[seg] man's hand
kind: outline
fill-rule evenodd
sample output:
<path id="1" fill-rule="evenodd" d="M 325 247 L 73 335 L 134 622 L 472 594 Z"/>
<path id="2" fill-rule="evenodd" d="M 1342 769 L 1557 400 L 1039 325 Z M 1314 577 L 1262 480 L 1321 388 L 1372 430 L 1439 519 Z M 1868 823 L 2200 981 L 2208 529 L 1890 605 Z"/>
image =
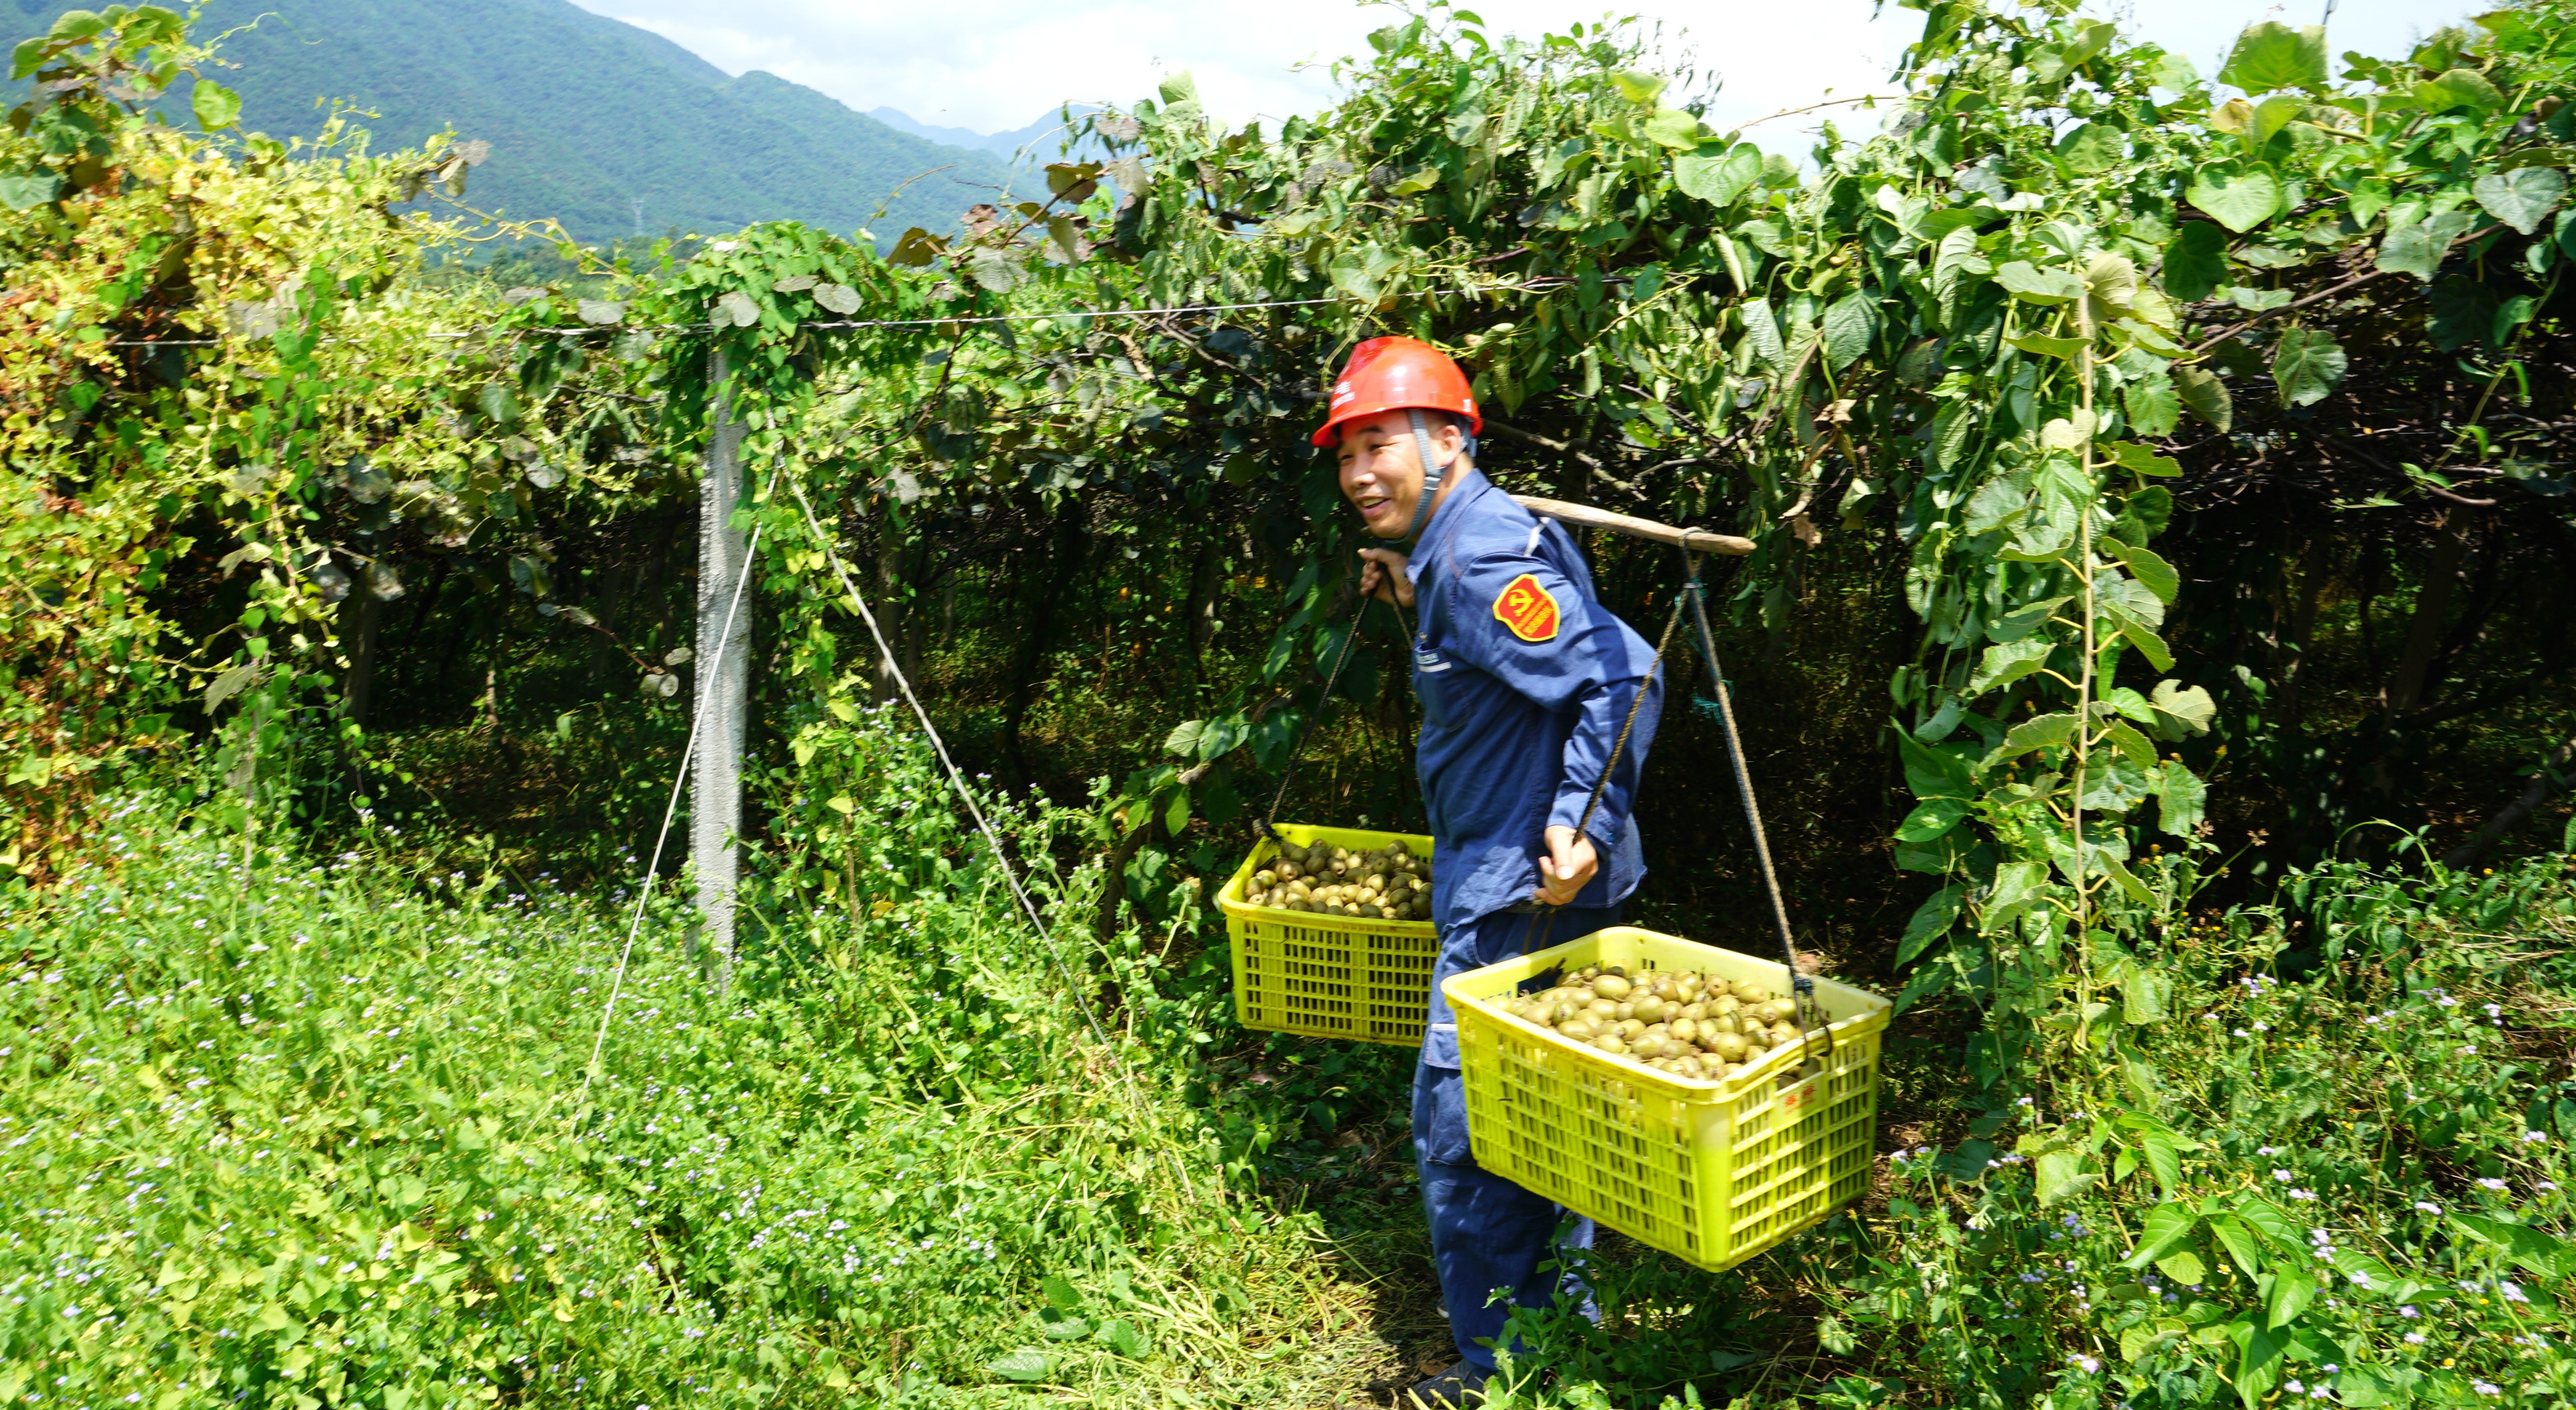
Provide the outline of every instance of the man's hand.
<path id="1" fill-rule="evenodd" d="M 1359 551 L 1364 563 L 1360 583 L 1362 597 L 1376 597 L 1406 608 L 1414 606 L 1413 585 L 1406 572 L 1408 559 L 1405 553 L 1383 548 L 1364 548 Z"/>
<path id="2" fill-rule="evenodd" d="M 1543 903 L 1555 906 L 1570 905 L 1582 889 L 1598 872 L 1598 857 L 1592 841 L 1571 827 L 1551 826 L 1544 831 L 1550 854 L 1540 858 L 1537 864 L 1543 881 L 1533 895 Z"/>

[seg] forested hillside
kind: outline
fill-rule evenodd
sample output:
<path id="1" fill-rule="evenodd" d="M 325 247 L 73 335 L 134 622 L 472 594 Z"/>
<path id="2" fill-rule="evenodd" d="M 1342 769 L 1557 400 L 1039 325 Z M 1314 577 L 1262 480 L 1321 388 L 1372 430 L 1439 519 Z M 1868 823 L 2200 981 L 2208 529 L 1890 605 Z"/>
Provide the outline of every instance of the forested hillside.
<path id="1" fill-rule="evenodd" d="M 337 99 L 375 112 L 365 123 L 383 146 L 413 146 L 445 128 L 492 145 L 492 158 L 474 173 L 474 205 L 519 220 L 553 218 L 586 243 L 670 231 L 719 232 L 762 220 L 797 220 L 843 233 L 868 225 L 953 227 L 966 206 L 998 199 L 1010 177 L 988 151 L 943 145 L 897 130 L 810 89 L 755 71 L 735 79 L 658 35 L 557 0 L 215 0 L 202 10 L 204 33 L 229 31 L 220 79 L 243 95 L 242 127 L 281 136 L 316 134 Z M 63 7 L 51 0 L 11 0 L 23 28 L 39 29 Z"/>
<path id="2" fill-rule="evenodd" d="M 1323 114 L 1225 131 L 1186 75 L 1083 124 L 1101 157 L 1033 172 L 1027 199 L 876 242 L 776 220 L 507 289 L 435 270 L 485 230 L 424 189 L 486 190 L 468 149 L 333 126 L 302 150 L 241 132 L 225 58 L 161 7 L 68 14 L 15 51 L 33 93 L 0 137 L 0 928 L 0 1404 L 197 1407 L 1351 1405 L 1446 1362 L 1408 1137 L 1411 1052 L 1245 1027 L 1218 888 L 1306 740 L 1281 821 L 1418 826 L 1404 629 L 1355 599 L 1355 521 L 1309 437 L 1329 374 L 1362 337 L 1406 332 L 1454 353 L 1485 407 L 1484 466 L 1506 488 L 1738 535 L 1750 552 L 1700 559 L 1605 533 L 1583 541 L 1604 601 L 1651 636 L 1706 591 L 1714 659 L 1677 644 L 1638 809 L 1651 867 L 1632 914 L 1740 955 L 1777 955 L 1713 697 L 1727 681 L 1806 964 L 1894 1000 L 1862 1194 L 1770 1252 L 1714 1274 L 1617 1236 L 1578 1263 L 1602 1316 L 1522 1312 L 1496 1408 L 2555 1406 L 2576 1398 L 2576 964 L 2576 704 L 2576 345 L 2564 275 L 2576 253 L 2576 6 L 2508 8 L 2392 55 L 2341 54 L 2321 27 L 2254 23 L 2212 74 L 2059 1 L 1932 0 L 1874 136 L 1721 131 L 1633 25 L 1509 37 L 1440 4 L 1376 31 Z M 1661 1074 L 1613 1068 L 1560 1139 L 1626 1141 Z M 741 767 L 739 827 L 693 811 L 687 760 Z M 683 857 L 740 865 L 730 910 Z M 738 749 L 712 704 L 743 681 Z"/>

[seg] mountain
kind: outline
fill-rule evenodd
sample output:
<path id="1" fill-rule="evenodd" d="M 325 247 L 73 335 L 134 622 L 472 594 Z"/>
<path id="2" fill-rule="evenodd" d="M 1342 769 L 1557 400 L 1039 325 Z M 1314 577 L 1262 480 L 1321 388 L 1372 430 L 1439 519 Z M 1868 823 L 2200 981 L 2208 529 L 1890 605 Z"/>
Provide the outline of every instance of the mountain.
<path id="1" fill-rule="evenodd" d="M 208 0 L 193 33 L 206 37 L 239 26 L 220 46 L 221 82 L 242 92 L 244 130 L 310 136 L 328 111 L 317 100 L 349 98 L 378 114 L 361 120 L 379 149 L 413 146 L 444 129 L 491 142 L 491 157 L 470 174 L 468 203 L 518 219 L 552 216 L 584 242 L 672 229 L 715 233 L 762 220 L 794 219 L 843 233 L 866 227 L 884 244 L 912 225 L 948 230 L 968 205 L 998 198 L 1012 179 L 1005 159 L 979 147 L 948 146 L 866 116 L 819 92 L 756 70 L 734 78 L 660 36 L 557 0 Z M 22 36 L 41 33 L 63 7 L 58 0 L 0 0 L 0 18 L 17 13 Z M 185 114 L 184 91 L 169 106 Z"/>
<path id="2" fill-rule="evenodd" d="M 919 122 L 901 110 L 888 106 L 873 108 L 866 115 L 894 129 L 949 146 L 984 150 L 1010 161 L 1020 160 L 1021 149 L 1030 148 L 1026 161 L 1038 166 L 1061 159 L 1065 141 L 1070 135 L 1061 109 L 1053 110 L 1022 129 L 984 135 L 965 128 L 937 126 Z M 1077 114 L 1094 110 L 1091 104 L 1073 106 Z M 1097 142 L 1087 142 L 1086 147 L 1098 147 Z"/>

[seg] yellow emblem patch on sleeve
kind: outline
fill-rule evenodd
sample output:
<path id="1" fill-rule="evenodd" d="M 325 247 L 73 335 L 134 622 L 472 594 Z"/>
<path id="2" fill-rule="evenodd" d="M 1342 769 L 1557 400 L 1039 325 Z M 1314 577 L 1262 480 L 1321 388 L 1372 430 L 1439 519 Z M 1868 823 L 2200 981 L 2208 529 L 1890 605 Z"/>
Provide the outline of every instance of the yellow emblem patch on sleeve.
<path id="1" fill-rule="evenodd" d="M 1493 608 L 1493 615 L 1516 636 L 1525 641 L 1536 643 L 1552 640 L 1558 632 L 1560 621 L 1559 605 L 1552 595 L 1533 575 L 1525 573 L 1514 579 L 1497 598 Z"/>

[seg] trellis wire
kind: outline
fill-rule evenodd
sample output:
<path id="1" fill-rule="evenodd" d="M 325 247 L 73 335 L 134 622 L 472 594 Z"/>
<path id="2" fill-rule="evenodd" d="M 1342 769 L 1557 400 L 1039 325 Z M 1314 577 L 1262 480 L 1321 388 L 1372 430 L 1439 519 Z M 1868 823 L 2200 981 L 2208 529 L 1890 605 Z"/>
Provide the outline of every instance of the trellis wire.
<path id="1" fill-rule="evenodd" d="M 973 315 L 903 319 L 802 321 L 792 331 L 871 329 L 1036 322 L 1062 319 L 1133 318 L 1373 302 L 1346 296 L 1328 298 L 1093 310 L 1072 309 L 1034 314 Z M 556 326 L 486 327 L 461 331 L 429 332 L 417 336 L 430 339 L 461 340 L 497 333 L 573 336 L 622 332 L 671 333 L 709 332 L 736 325 L 709 323 L 622 326 L 616 323 Z M 1549 291 L 1575 283 L 1571 278 L 1558 277 L 1517 283 L 1420 290 L 1409 297 Z M 157 347 L 227 346 L 233 339 L 143 339 L 107 339 L 103 347 Z M 333 337 L 324 341 L 346 342 L 363 340 Z M 1626 282 L 1608 278 L 1605 285 Z"/>
<path id="2" fill-rule="evenodd" d="M 800 483 L 792 479 L 788 482 L 802 509 L 810 532 L 823 550 L 852 605 L 867 626 L 880 651 L 886 667 L 920 723 L 950 781 L 991 850 L 993 858 L 1050 957 L 1067 984 L 1069 993 L 1109 1059 L 1125 1073 L 1125 1065 L 1088 1002 L 1082 1000 L 1078 982 L 1064 959 L 1049 928 L 1011 866 L 1001 840 L 980 807 L 921 702 L 875 616 L 851 580 L 833 539 L 825 533 Z"/>

